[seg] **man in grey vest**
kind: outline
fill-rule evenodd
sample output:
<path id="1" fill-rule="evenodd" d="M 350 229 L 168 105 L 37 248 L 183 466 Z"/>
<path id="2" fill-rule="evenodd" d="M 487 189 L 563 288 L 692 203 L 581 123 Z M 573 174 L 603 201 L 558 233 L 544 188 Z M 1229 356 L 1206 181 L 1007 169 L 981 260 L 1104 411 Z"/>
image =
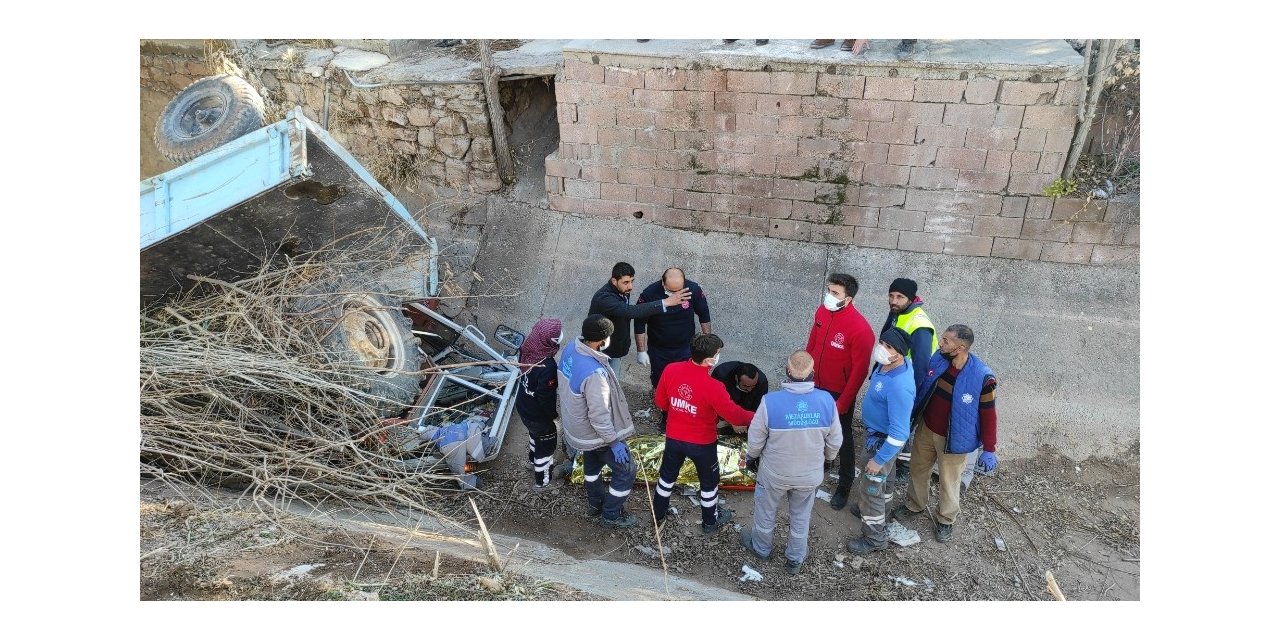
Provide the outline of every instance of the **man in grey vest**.
<path id="1" fill-rule="evenodd" d="M 785 498 L 788 503 L 790 526 L 788 543 L 785 552 L 787 574 L 796 575 L 807 555 L 810 516 L 817 490 L 823 479 L 823 460 L 832 461 L 838 456 L 842 442 L 841 424 L 832 394 L 815 388 L 813 380 L 814 359 L 805 350 L 798 350 L 789 357 L 782 389 L 765 395 L 748 429 L 748 468 L 756 471 L 753 524 L 739 531 L 740 542 L 758 558 L 767 560 L 773 548 L 773 532 L 779 503 Z"/>

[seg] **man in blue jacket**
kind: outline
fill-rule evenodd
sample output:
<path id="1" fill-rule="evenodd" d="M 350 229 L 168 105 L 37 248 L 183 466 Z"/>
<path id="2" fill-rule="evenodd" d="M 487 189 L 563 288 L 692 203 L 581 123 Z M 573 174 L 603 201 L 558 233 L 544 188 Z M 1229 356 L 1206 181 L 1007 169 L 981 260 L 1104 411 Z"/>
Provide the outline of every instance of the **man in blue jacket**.
<path id="1" fill-rule="evenodd" d="M 691 341 L 695 333 L 695 325 L 700 324 L 702 334 L 712 333 L 710 310 L 704 292 L 697 282 L 686 279 L 683 271 L 675 266 L 664 270 L 661 279 L 645 288 L 637 300 L 637 306 L 667 298 L 687 288 L 689 299 L 661 314 L 635 320 L 636 356 L 640 364 L 650 366 L 651 385 L 656 390 L 662 372 L 668 364 L 688 360 L 691 356 Z M 660 410 L 659 429 L 665 431 L 666 413 Z"/>
<path id="2" fill-rule="evenodd" d="M 861 520 L 861 536 L 848 541 L 847 547 L 853 554 L 862 555 L 887 549 L 888 543 L 886 508 L 892 497 L 892 488 L 896 479 L 895 457 L 910 433 L 909 425 L 916 389 L 911 362 L 906 356 L 910 343 L 907 333 L 895 326 L 882 331 L 879 342 L 873 349 L 874 364 L 867 392 L 862 402 L 862 419 L 866 428 L 864 448 L 866 463 L 859 480 L 858 509 Z"/>

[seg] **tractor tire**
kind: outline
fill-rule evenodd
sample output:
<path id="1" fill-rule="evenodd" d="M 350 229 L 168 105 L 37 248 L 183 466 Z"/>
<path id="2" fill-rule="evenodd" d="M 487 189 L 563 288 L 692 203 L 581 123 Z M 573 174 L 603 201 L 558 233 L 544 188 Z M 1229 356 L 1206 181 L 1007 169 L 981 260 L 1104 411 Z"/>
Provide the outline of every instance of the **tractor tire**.
<path id="1" fill-rule="evenodd" d="M 158 151 L 173 163 L 182 164 L 237 138 L 264 126 L 264 106 L 262 98 L 250 84 L 241 78 L 231 75 L 220 75 L 199 79 L 182 90 L 166 105 L 156 125 L 154 141 Z"/>
<path id="2" fill-rule="evenodd" d="M 379 292 L 330 293 L 318 296 L 313 293 L 303 298 L 306 302 L 294 307 L 320 323 L 322 337 L 320 344 L 328 361 L 342 365 L 360 380 L 359 387 L 377 398 L 377 408 L 380 416 L 387 417 L 399 414 L 417 398 L 424 375 L 421 369 L 426 357 L 419 347 L 419 338 L 413 334 L 409 317 L 400 311 L 398 301 L 392 296 Z"/>

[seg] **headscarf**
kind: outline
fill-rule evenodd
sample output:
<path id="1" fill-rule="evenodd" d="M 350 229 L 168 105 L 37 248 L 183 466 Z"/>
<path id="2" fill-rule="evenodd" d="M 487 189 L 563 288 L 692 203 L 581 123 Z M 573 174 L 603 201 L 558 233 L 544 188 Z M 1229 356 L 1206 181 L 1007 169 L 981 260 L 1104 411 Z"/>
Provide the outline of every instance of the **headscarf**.
<path id="1" fill-rule="evenodd" d="M 542 318 L 536 322 L 520 349 L 519 362 L 526 365 L 534 365 L 540 363 L 546 358 L 556 353 L 561 345 L 554 340 L 561 335 L 562 323 L 558 318 Z"/>

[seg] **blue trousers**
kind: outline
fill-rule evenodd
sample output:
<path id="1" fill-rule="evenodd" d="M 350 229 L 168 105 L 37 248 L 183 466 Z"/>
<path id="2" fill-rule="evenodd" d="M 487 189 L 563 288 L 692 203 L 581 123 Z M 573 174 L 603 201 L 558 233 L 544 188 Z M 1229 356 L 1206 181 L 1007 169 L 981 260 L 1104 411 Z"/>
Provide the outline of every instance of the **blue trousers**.
<path id="1" fill-rule="evenodd" d="M 623 505 L 633 486 L 638 470 L 633 456 L 627 464 L 617 461 L 609 445 L 593 450 L 583 452 L 584 480 L 588 503 L 592 509 L 601 509 L 603 517 L 607 520 L 615 520 L 622 515 Z M 610 469 L 611 473 L 607 487 L 601 479 L 602 468 L 607 465 Z"/>

